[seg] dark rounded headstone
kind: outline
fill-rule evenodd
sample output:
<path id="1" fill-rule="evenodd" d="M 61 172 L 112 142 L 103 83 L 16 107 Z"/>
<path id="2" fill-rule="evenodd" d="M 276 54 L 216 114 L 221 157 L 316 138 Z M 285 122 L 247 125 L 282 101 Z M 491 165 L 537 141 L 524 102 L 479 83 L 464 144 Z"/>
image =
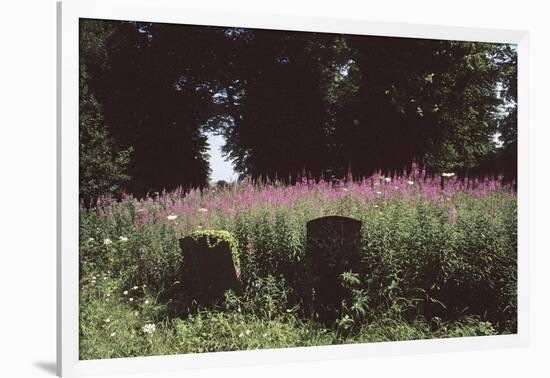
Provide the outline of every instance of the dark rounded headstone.
<path id="1" fill-rule="evenodd" d="M 343 300 L 349 295 L 349 291 L 341 285 L 340 276 L 344 272 L 357 269 L 360 261 L 359 254 L 361 231 L 361 222 L 355 219 L 338 216 L 328 216 L 308 221 L 307 228 L 306 256 L 309 264 L 309 279 L 313 294 L 311 300 L 312 309 L 322 321 L 329 323 L 335 320 Z"/>
<path id="2" fill-rule="evenodd" d="M 193 299 L 202 305 L 208 306 L 213 304 L 222 298 L 225 292 L 230 289 L 236 292 L 240 291 L 241 286 L 239 279 L 238 268 L 233 258 L 230 242 L 213 236 L 203 235 L 199 236 L 189 236 L 180 240 L 180 245 L 183 255 L 184 266 L 182 278 Z"/>

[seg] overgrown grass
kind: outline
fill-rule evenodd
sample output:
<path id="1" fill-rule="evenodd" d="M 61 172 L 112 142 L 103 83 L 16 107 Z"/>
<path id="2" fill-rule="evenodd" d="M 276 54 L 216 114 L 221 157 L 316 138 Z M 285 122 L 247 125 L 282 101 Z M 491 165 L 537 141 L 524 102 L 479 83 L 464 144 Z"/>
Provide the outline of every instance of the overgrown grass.
<path id="1" fill-rule="evenodd" d="M 417 171 L 410 176 L 397 179 L 374 178 L 337 184 L 304 182 L 292 186 L 243 184 L 220 190 L 185 193 L 178 191 L 143 200 L 128 198 L 118 202 L 106 202 L 94 209 L 80 211 L 80 358 L 88 359 L 367 342 L 487 335 L 516 332 L 517 204 L 515 193 L 495 181 L 463 182 L 452 179 L 442 191 L 439 181 L 425 178 Z M 349 272 L 342 272 L 341 283 L 349 292 L 334 325 L 324 325 L 305 311 L 301 291 L 305 283 L 305 227 L 307 221 L 326 214 L 350 216 L 362 221 L 361 263 Z M 182 256 L 177 239 L 200 229 L 226 230 L 234 235 L 239 247 L 238 257 L 244 288 L 239 295 L 230 292 L 213 308 L 202 308 L 191 302 L 181 279 Z"/>

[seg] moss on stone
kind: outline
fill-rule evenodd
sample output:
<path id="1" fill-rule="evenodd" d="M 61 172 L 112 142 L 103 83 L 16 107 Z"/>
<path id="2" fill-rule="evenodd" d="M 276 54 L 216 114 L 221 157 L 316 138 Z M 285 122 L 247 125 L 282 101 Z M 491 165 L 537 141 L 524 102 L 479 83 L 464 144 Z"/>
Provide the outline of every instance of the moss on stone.
<path id="1" fill-rule="evenodd" d="M 226 242 L 229 244 L 233 261 L 237 269 L 240 269 L 239 245 L 237 240 L 230 231 L 223 230 L 196 230 L 190 235 L 193 240 L 197 241 L 201 239 L 205 239 L 208 247 L 212 248 L 216 246 L 221 242 Z"/>

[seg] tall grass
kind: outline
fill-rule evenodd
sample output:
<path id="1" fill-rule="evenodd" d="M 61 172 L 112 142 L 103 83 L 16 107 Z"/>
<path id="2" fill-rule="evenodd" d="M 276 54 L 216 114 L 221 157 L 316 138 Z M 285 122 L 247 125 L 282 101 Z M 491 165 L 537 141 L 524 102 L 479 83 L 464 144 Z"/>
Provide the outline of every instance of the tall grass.
<path id="1" fill-rule="evenodd" d="M 431 178 L 414 168 L 412 173 L 390 178 L 377 175 L 359 180 L 331 182 L 304 180 L 292 186 L 246 182 L 221 189 L 183 191 L 179 190 L 142 199 L 127 197 L 120 201 L 103 200 L 95 209 L 82 209 L 80 214 L 81 358 L 99 358 L 380 341 L 512 333 L 516 331 L 517 203 L 515 191 L 497 179 L 471 180 L 447 179 L 443 189 L 440 177 Z M 304 311 L 301 291 L 304 286 L 306 222 L 326 214 L 348 216 L 361 220 L 361 263 L 350 272 L 342 272 L 342 284 L 351 295 L 343 301 L 339 317 L 333 326 L 323 325 Z M 238 256 L 244 289 L 239 295 L 230 292 L 213 308 L 201 308 L 190 302 L 179 273 L 183 258 L 177 240 L 199 229 L 227 230 L 235 236 L 239 247 Z"/>

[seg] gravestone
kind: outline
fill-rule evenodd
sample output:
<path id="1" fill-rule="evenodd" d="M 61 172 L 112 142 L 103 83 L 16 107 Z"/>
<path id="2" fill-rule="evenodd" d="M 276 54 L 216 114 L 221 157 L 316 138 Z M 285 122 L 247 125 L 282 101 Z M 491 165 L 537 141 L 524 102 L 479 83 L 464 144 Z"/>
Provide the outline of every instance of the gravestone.
<path id="1" fill-rule="evenodd" d="M 231 245 L 229 241 L 219 237 L 205 234 L 187 236 L 180 240 L 180 245 L 183 255 L 183 266 L 182 279 L 192 298 L 199 304 L 205 306 L 213 305 L 222 298 L 225 292 L 230 289 L 238 293 L 241 287 L 240 283 L 238 267 L 233 259 Z"/>
<path id="2" fill-rule="evenodd" d="M 340 280 L 340 274 L 351 270 L 356 271 L 360 261 L 359 255 L 361 222 L 351 218 L 336 216 L 328 216 L 308 221 L 307 226 L 307 234 L 306 255 L 309 267 L 309 283 L 312 293 L 310 297 L 311 310 L 318 315 L 320 320 L 326 323 L 333 323 L 341 307 L 342 300 L 349 296 L 349 291 L 342 286 Z"/>

